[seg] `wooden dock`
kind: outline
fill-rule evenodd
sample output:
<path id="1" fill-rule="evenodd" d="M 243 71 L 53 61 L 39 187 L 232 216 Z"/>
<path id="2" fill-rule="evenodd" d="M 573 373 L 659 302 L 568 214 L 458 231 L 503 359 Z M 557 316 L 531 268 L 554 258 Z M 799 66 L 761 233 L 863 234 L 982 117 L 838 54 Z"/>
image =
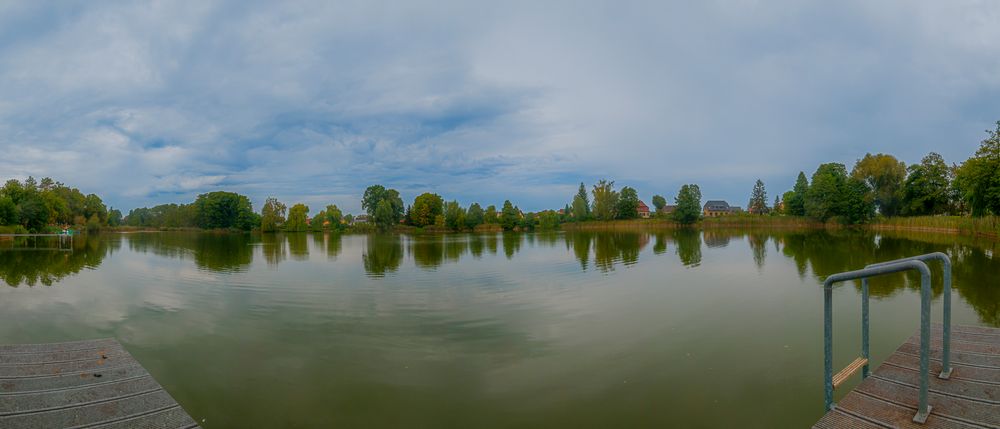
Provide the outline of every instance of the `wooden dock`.
<path id="1" fill-rule="evenodd" d="M 163 429 L 196 428 L 197 424 L 130 354 L 114 339 L 97 340 L 50 344 L 0 345 L 0 428 L 8 429 L 25 428 L 159 428 Z"/>
<path id="2" fill-rule="evenodd" d="M 964 326 L 952 326 L 951 363 L 953 371 L 948 381 L 933 376 L 941 371 L 941 328 L 938 324 L 932 330 L 929 395 L 930 415 L 924 424 L 913 423 L 913 418 L 917 408 L 919 375 L 919 332 L 911 337 L 892 354 L 867 378 L 839 401 L 836 406 L 812 427 L 821 429 L 845 428 L 1000 428 L 1000 329 Z"/>

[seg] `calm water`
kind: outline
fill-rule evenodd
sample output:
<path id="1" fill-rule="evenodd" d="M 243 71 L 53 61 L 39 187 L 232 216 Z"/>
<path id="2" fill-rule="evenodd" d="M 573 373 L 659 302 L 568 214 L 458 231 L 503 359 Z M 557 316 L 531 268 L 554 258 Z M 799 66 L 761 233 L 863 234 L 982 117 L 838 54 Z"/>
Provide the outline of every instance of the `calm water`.
<path id="1" fill-rule="evenodd" d="M 115 336 L 205 428 L 254 427 L 413 427 L 417 428 L 524 427 L 807 427 L 822 415 L 822 277 L 873 262 L 934 251 L 946 251 L 955 261 L 954 323 L 1000 326 L 1000 265 L 996 243 L 933 235 L 891 236 L 852 232 L 769 233 L 672 231 L 663 233 L 589 233 L 397 236 L 308 234 L 265 236 L 176 233 L 109 234 L 75 240 L 72 252 L 51 250 L 59 241 L 0 242 L 0 343 L 63 341 Z M 918 328 L 918 279 L 899 275 L 872 283 L 872 354 L 880 362 Z M 848 283 L 835 291 L 836 368 L 847 364 L 859 350 L 859 288 Z M 940 321 L 940 284 L 935 284 L 934 321 Z"/>

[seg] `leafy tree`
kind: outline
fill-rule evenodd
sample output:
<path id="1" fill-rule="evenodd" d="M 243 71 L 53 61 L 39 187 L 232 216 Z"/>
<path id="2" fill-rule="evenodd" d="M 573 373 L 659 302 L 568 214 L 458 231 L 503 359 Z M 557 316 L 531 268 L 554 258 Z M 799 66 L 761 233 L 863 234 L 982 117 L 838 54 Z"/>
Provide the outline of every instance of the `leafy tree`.
<path id="1" fill-rule="evenodd" d="M 113 208 L 109 210 L 107 224 L 110 226 L 114 227 L 122 225 L 123 218 L 120 210 Z"/>
<path id="2" fill-rule="evenodd" d="M 107 209 L 101 198 L 94 194 L 88 194 L 85 198 L 85 203 L 83 215 L 89 219 L 94 216 L 97 216 L 97 220 L 99 224 L 107 220 Z"/>
<path id="3" fill-rule="evenodd" d="M 616 217 L 619 219 L 635 219 L 639 217 L 638 211 L 639 199 L 636 190 L 633 188 L 625 186 L 620 192 L 616 209 Z"/>
<path id="4" fill-rule="evenodd" d="M 836 163 L 828 163 L 820 165 L 812 177 L 812 182 L 805 196 L 805 205 L 806 215 L 821 221 L 825 221 L 840 214 L 847 177 L 846 167 L 842 164 Z"/>
<path id="5" fill-rule="evenodd" d="M 768 208 L 766 202 L 767 197 L 764 183 L 759 179 L 757 179 L 753 188 L 750 200 L 748 204 L 748 209 L 750 213 L 757 214 L 763 214 L 767 212 Z"/>
<path id="6" fill-rule="evenodd" d="M 904 184 L 907 172 L 905 164 L 890 155 L 880 153 L 875 155 L 868 153 L 856 163 L 851 173 L 851 177 L 861 181 L 868 186 L 874 197 L 874 203 L 881 214 L 885 216 L 894 216 L 900 213 Z"/>
<path id="7" fill-rule="evenodd" d="M 379 202 L 372 219 L 379 228 L 383 230 L 387 229 L 398 222 L 398 220 L 401 216 L 401 212 L 396 207 L 389 197 L 380 201 Z"/>
<path id="8" fill-rule="evenodd" d="M 309 224 L 310 230 L 317 232 L 322 232 L 324 229 L 324 221 L 326 221 L 327 216 L 325 210 L 322 210 L 314 216 L 311 220 Z"/>
<path id="9" fill-rule="evenodd" d="M 535 230 L 537 218 L 535 214 L 530 212 L 524 214 L 520 220 L 519 225 L 523 231 L 531 231 Z"/>
<path id="10" fill-rule="evenodd" d="M 329 222 L 329 228 L 332 230 L 341 230 L 343 226 L 342 222 L 343 218 L 343 215 L 340 209 L 335 205 L 329 205 L 326 207 L 325 214 L 326 221 Z"/>
<path id="11" fill-rule="evenodd" d="M 442 197 L 436 194 L 430 193 L 425 193 L 416 197 L 411 207 L 410 218 L 411 223 L 415 226 L 422 227 L 432 224 L 437 216 L 443 214 L 444 204 Z"/>
<path id="12" fill-rule="evenodd" d="M 932 152 L 922 159 L 920 163 L 909 166 L 908 172 L 903 191 L 903 213 L 907 215 L 932 215 L 945 213 L 949 210 L 950 196 L 950 177 L 951 171 L 939 154 Z"/>
<path id="13" fill-rule="evenodd" d="M 800 171 L 795 184 L 791 193 L 787 193 L 783 196 L 783 200 L 785 203 L 785 210 L 787 214 L 794 216 L 805 216 L 806 212 L 805 207 L 805 196 L 809 188 L 809 183 L 804 173 Z"/>
<path id="14" fill-rule="evenodd" d="M 93 213 L 87 221 L 86 226 L 86 230 L 91 233 L 100 231 L 101 227 L 102 227 L 102 223 L 97 213 Z"/>
<path id="15" fill-rule="evenodd" d="M 233 228 L 249 230 L 253 227 L 255 218 L 249 198 L 236 193 L 219 191 L 199 195 L 193 204 L 196 226 L 207 229 L 226 228 Z"/>
<path id="16" fill-rule="evenodd" d="M 557 228 L 560 221 L 558 213 L 552 210 L 547 210 L 539 213 L 537 217 L 538 221 L 538 228 L 542 230 L 553 230 Z"/>
<path id="17" fill-rule="evenodd" d="M 590 214 L 590 208 L 588 203 L 586 199 L 578 195 L 574 197 L 572 205 L 572 213 L 574 220 L 579 221 L 584 221 L 588 219 Z"/>
<path id="18" fill-rule="evenodd" d="M 294 205 L 289 209 L 287 221 L 286 221 L 284 226 L 286 231 L 297 232 L 307 231 L 307 220 L 309 207 L 303 204 L 299 203 Z"/>
<path id="19" fill-rule="evenodd" d="M 783 213 L 781 207 L 781 201 L 780 197 L 776 194 L 772 208 L 772 213 L 777 215 Z"/>
<path id="20" fill-rule="evenodd" d="M 660 195 L 654 195 L 652 198 L 652 203 L 654 206 L 657 213 L 662 213 L 667 203 L 666 199 Z"/>
<path id="21" fill-rule="evenodd" d="M 348 224 L 352 224 L 354 221 L 354 216 L 351 214 L 349 213 L 344 216 L 344 221 Z"/>
<path id="22" fill-rule="evenodd" d="M 844 223 L 851 224 L 858 224 L 865 223 L 874 218 L 876 207 L 869 185 L 862 180 L 857 178 L 849 178 L 846 183 L 842 193 L 840 211 L 839 213 Z"/>
<path id="23" fill-rule="evenodd" d="M 520 212 L 512 204 L 509 200 L 505 200 L 501 212 L 500 219 L 500 223 L 503 229 L 509 231 L 514 229 L 520 222 Z"/>
<path id="24" fill-rule="evenodd" d="M 499 224 L 499 219 L 498 214 L 495 205 L 489 205 L 486 210 L 484 216 L 484 223 L 489 224 Z"/>
<path id="25" fill-rule="evenodd" d="M 395 189 L 387 189 L 380 185 L 372 185 L 367 188 L 362 199 L 362 206 L 366 211 L 371 219 L 377 224 L 380 229 L 386 229 L 398 224 L 402 218 L 405 208 L 403 202 L 398 193 Z M 381 207 L 383 201 L 387 203 L 385 207 Z"/>
<path id="26" fill-rule="evenodd" d="M 697 222 L 701 215 L 701 193 L 698 185 L 692 184 L 686 184 L 681 187 L 675 200 L 677 207 L 673 213 L 674 220 L 685 225 L 689 225 Z"/>
<path id="27" fill-rule="evenodd" d="M 596 219 L 605 221 L 614 219 L 616 216 L 616 211 L 618 200 L 618 194 L 614 189 L 614 182 L 603 179 L 593 186 L 592 195 L 593 193 L 592 214 Z"/>
<path id="28" fill-rule="evenodd" d="M 285 222 L 286 206 L 275 198 L 273 197 L 269 197 L 262 208 L 261 219 L 261 232 L 276 232 Z"/>
<path id="29" fill-rule="evenodd" d="M 445 208 L 445 221 L 446 227 L 456 231 L 458 231 L 466 227 L 466 217 L 467 215 L 465 209 L 461 207 L 457 201 L 448 202 Z"/>
<path id="30" fill-rule="evenodd" d="M 4 195 L 0 195 L 0 225 L 13 225 L 19 223 L 17 208 L 11 197 Z"/>
<path id="31" fill-rule="evenodd" d="M 960 197 L 969 204 L 974 216 L 980 216 L 990 213 L 1000 216 L 1000 121 L 996 122 L 996 130 L 987 130 L 988 137 L 982 141 L 980 146 L 975 155 L 965 162 L 957 169 L 955 182 Z"/>
<path id="32" fill-rule="evenodd" d="M 468 209 L 466 215 L 466 227 L 469 229 L 473 229 L 484 222 L 484 211 L 481 206 L 477 203 L 472 203 Z"/>

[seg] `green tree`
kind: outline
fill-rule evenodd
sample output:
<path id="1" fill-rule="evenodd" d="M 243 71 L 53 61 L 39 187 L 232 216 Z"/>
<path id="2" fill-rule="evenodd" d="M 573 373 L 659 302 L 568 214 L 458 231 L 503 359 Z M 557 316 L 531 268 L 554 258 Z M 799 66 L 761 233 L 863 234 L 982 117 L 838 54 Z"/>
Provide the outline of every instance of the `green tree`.
<path id="1" fill-rule="evenodd" d="M 776 194 L 772 208 L 772 214 L 777 215 L 783 214 L 781 201 L 780 197 Z"/>
<path id="2" fill-rule="evenodd" d="M 559 224 L 560 220 L 558 213 L 552 210 L 547 210 L 539 213 L 537 217 L 538 221 L 538 228 L 542 230 L 553 230 L 557 228 Z"/>
<path id="3" fill-rule="evenodd" d="M 343 217 L 342 211 L 335 205 L 328 205 L 325 211 L 326 221 L 329 222 L 329 228 L 332 230 L 338 231 L 342 229 L 343 225 L 342 223 Z"/>
<path id="4" fill-rule="evenodd" d="M 425 193 L 416 197 L 413 204 L 410 209 L 410 220 L 413 226 L 422 227 L 432 224 L 438 215 L 442 215 L 444 211 L 444 202 L 441 196 L 431 193 Z"/>
<path id="5" fill-rule="evenodd" d="M 657 214 L 661 214 L 667 204 L 666 199 L 661 195 L 654 195 L 652 198 L 652 203 L 654 206 Z"/>
<path id="6" fill-rule="evenodd" d="M 509 200 L 505 200 L 501 210 L 500 221 L 501 227 L 505 230 L 509 231 L 514 229 L 520 222 L 520 214 L 517 208 L 515 208 Z"/>
<path id="7" fill-rule="evenodd" d="M 14 225 L 19 223 L 17 207 L 10 196 L 0 194 L 0 225 Z"/>
<path id="8" fill-rule="evenodd" d="M 445 209 L 445 221 L 446 227 L 454 231 L 458 231 L 466 227 L 466 213 L 465 209 L 461 207 L 457 201 L 452 201 L 447 203 Z"/>
<path id="9" fill-rule="evenodd" d="M 394 206 L 393 202 L 388 199 L 382 199 L 376 208 L 374 216 L 372 219 L 377 226 L 381 229 L 384 230 L 396 224 L 401 215 Z"/>
<path id="10" fill-rule="evenodd" d="M 619 219 L 635 219 L 639 217 L 638 210 L 639 200 L 637 192 L 634 188 L 626 186 L 620 192 L 616 208 L 616 217 Z"/>
<path id="11" fill-rule="evenodd" d="M 874 218 L 876 207 L 869 185 L 859 178 L 849 178 L 846 183 L 842 192 L 840 212 L 839 213 L 844 223 L 851 224 L 860 224 L 865 223 Z"/>
<path id="12" fill-rule="evenodd" d="M 207 229 L 226 228 L 232 228 L 250 230 L 254 225 L 255 218 L 249 198 L 236 193 L 219 191 L 199 195 L 194 202 L 195 222 L 198 227 Z"/>
<path id="13" fill-rule="evenodd" d="M 101 198 L 94 194 L 89 194 L 85 197 L 84 216 L 89 219 L 94 216 L 97 216 L 97 220 L 99 224 L 105 223 L 107 216 L 107 209 Z"/>
<path id="14" fill-rule="evenodd" d="M 123 219 L 121 211 L 117 209 L 111 208 L 108 213 L 108 219 L 107 223 L 109 226 L 116 227 L 122 225 L 122 221 Z"/>
<path id="15" fill-rule="evenodd" d="M 959 192 L 959 196 L 970 206 L 973 216 L 981 216 L 987 214 L 1000 215 L 1000 121 L 997 121 L 995 130 L 987 130 L 988 137 L 982 141 L 975 155 L 966 161 L 956 170 L 955 187 Z"/>
<path id="16" fill-rule="evenodd" d="M 574 217 L 579 221 L 587 220 L 591 217 L 589 195 L 583 182 L 581 182 L 577 193 L 573 201 L 573 209 Z M 577 199 L 580 199 L 580 204 L 578 208 Z"/>
<path id="17" fill-rule="evenodd" d="M 950 197 L 951 189 L 950 180 L 951 170 L 939 154 L 932 152 L 922 159 L 920 163 L 909 166 L 903 192 L 903 214 L 910 215 L 933 215 L 946 213 L 950 207 Z"/>
<path id="18" fill-rule="evenodd" d="M 764 214 L 768 212 L 767 201 L 767 196 L 764 183 L 759 179 L 757 179 L 753 188 L 751 196 L 748 205 L 748 211 L 753 214 Z"/>
<path id="19" fill-rule="evenodd" d="M 674 220 L 682 224 L 687 225 L 693 224 L 699 220 L 701 215 L 701 195 L 700 188 L 695 184 L 686 184 L 681 187 L 675 200 L 677 207 L 673 213 Z"/>
<path id="20" fill-rule="evenodd" d="M 318 213 L 310 220 L 309 225 L 310 230 L 317 232 L 322 232 L 324 229 L 324 222 L 327 218 L 325 210 L 322 210 Z"/>
<path id="21" fill-rule="evenodd" d="M 533 231 L 536 226 L 537 218 L 535 214 L 530 212 L 524 214 L 519 223 L 520 228 L 524 231 Z"/>
<path id="22" fill-rule="evenodd" d="M 309 207 L 303 204 L 299 203 L 292 206 L 288 211 L 288 217 L 284 226 L 286 231 L 297 232 L 301 232 L 306 231 L 308 227 L 307 222 Z"/>
<path id="23" fill-rule="evenodd" d="M 499 219 L 497 211 L 495 205 L 489 205 L 486 209 L 484 216 L 484 223 L 489 224 L 499 224 Z"/>
<path id="24" fill-rule="evenodd" d="M 840 214 L 847 178 L 846 168 L 843 164 L 835 163 L 828 163 L 820 165 L 812 177 L 812 182 L 805 196 L 805 205 L 806 215 L 821 221 L 825 221 Z"/>
<path id="25" fill-rule="evenodd" d="M 281 228 L 285 222 L 286 206 L 275 198 L 270 196 L 266 201 L 262 208 L 261 219 L 261 232 L 274 232 Z"/>
<path id="26" fill-rule="evenodd" d="M 785 203 L 785 210 L 787 214 L 794 216 L 806 216 L 805 203 L 805 196 L 809 188 L 809 183 L 804 173 L 800 171 L 795 184 L 793 190 L 783 196 L 783 200 Z"/>
<path id="27" fill-rule="evenodd" d="M 873 193 L 874 203 L 881 214 L 885 216 L 894 216 L 900 213 L 903 192 L 907 171 L 905 164 L 891 155 L 881 153 L 874 155 L 868 153 L 863 158 L 858 160 L 850 174 L 853 179 L 861 180 L 869 189 Z"/>
<path id="28" fill-rule="evenodd" d="M 618 194 L 614 189 L 614 182 L 603 179 L 593 186 L 592 192 L 593 196 L 592 209 L 591 213 L 596 219 L 605 221 L 615 219 L 618 200 Z"/>
<path id="29" fill-rule="evenodd" d="M 469 229 L 473 229 L 484 222 L 484 211 L 481 206 L 477 203 L 472 203 L 467 211 L 466 218 L 466 227 Z"/>

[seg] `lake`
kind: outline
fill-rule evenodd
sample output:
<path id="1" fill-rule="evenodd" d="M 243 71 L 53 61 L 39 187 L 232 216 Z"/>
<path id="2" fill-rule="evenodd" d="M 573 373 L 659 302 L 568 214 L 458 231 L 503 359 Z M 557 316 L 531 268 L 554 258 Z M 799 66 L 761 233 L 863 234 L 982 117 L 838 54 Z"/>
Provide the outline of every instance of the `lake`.
<path id="1" fill-rule="evenodd" d="M 105 337 L 116 337 L 205 428 L 253 427 L 478 428 L 535 427 L 807 427 L 823 415 L 822 278 L 883 260 L 937 251 L 947 252 L 955 262 L 953 323 L 1000 327 L 1000 263 L 995 242 L 946 235 L 877 233 L 852 231 L 675 231 L 655 232 L 410 235 L 135 233 L 76 237 L 72 244 L 55 238 L 0 241 L 0 343 L 56 342 Z M 871 281 L 872 358 L 878 364 L 919 328 L 919 278 L 899 274 Z M 860 351 L 860 285 L 845 284 L 834 291 L 835 371 L 850 362 Z M 935 278 L 932 321 L 941 322 L 941 283 Z"/>

